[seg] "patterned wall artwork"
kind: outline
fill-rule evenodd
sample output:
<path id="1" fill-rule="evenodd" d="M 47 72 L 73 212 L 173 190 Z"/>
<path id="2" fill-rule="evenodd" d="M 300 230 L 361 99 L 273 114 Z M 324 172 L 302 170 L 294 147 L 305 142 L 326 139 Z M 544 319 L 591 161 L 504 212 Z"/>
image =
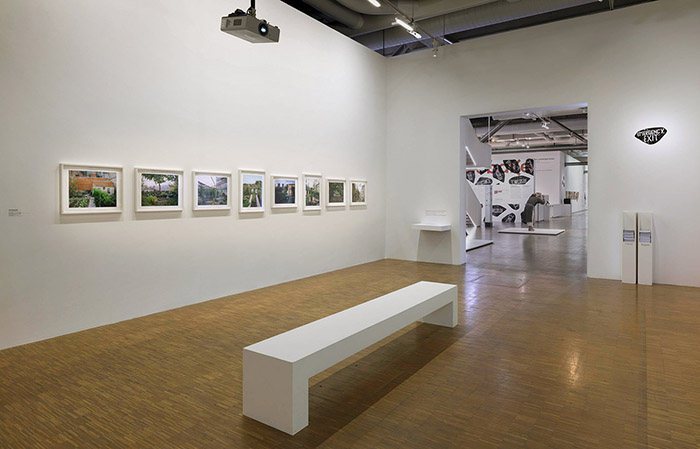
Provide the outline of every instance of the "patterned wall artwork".
<path id="1" fill-rule="evenodd" d="M 534 191 L 534 159 L 528 158 L 523 160 L 519 159 L 493 160 L 490 168 L 482 169 L 467 170 L 466 175 L 468 182 L 475 192 L 479 200 L 483 205 L 484 197 L 484 185 L 493 185 L 493 200 L 492 213 L 494 222 L 515 223 L 521 223 L 521 214 L 528 199 Z"/>

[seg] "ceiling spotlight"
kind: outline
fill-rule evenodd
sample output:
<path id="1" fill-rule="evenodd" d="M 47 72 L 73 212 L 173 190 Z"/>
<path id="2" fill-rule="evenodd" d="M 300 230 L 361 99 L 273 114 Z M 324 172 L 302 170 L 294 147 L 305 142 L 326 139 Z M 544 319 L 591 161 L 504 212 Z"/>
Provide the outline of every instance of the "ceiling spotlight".
<path id="1" fill-rule="evenodd" d="M 368 0 L 370 4 L 371 4 L 376 7 L 380 7 L 382 5 L 378 2 L 380 1 L 374 0 Z"/>
<path id="2" fill-rule="evenodd" d="M 410 24 L 399 18 L 395 18 L 395 22 L 393 24 L 399 25 L 405 29 L 410 32 L 414 30 L 413 26 L 410 25 Z"/>
<path id="3" fill-rule="evenodd" d="M 399 25 L 405 29 L 410 34 L 417 39 L 422 39 L 422 35 L 416 31 L 414 29 L 413 25 L 411 23 L 407 23 L 407 22 L 399 18 L 395 18 L 395 22 L 392 23 L 392 25 Z"/>

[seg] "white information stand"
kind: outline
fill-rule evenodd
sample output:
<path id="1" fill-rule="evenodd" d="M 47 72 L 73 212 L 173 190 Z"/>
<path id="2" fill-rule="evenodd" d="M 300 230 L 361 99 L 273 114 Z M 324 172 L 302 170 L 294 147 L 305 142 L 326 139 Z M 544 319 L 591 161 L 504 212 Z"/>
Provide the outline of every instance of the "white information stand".
<path id="1" fill-rule="evenodd" d="M 653 250 L 653 243 L 652 239 L 653 229 L 653 217 L 652 213 L 644 212 L 638 213 L 638 245 L 637 249 L 638 273 L 638 283 L 645 285 L 652 285 L 653 271 L 653 260 L 652 256 Z"/>
<path id="2" fill-rule="evenodd" d="M 623 283 L 628 283 L 637 284 L 637 216 L 636 212 L 626 211 L 623 212 L 622 229 L 622 270 L 621 279 Z"/>

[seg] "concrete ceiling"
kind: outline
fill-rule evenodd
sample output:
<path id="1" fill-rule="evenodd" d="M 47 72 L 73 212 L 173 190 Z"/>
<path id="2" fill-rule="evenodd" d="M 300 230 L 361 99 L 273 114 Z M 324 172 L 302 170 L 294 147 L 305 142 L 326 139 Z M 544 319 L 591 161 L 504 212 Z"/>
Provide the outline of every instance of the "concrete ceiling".
<path id="1" fill-rule="evenodd" d="M 588 152 L 588 118 L 587 107 L 553 109 L 536 109 L 512 113 L 498 114 L 470 119 L 478 137 L 491 145 L 494 156 L 500 153 L 554 151 L 562 151 L 577 160 L 579 164 L 587 164 Z"/>
<path id="2" fill-rule="evenodd" d="M 281 0 L 383 55 L 389 57 L 427 48 L 432 48 L 482 36 L 584 15 L 609 11 L 614 9 L 657 0 L 377 0 L 380 6 L 375 8 L 368 0 Z M 394 23 L 397 17 L 411 23 L 420 36 L 412 35 Z"/>

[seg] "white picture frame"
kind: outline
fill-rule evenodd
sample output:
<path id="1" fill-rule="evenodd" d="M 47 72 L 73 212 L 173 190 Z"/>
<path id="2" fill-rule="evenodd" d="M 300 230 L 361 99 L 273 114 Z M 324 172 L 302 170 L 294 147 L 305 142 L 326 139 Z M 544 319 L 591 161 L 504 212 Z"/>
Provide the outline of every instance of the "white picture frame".
<path id="1" fill-rule="evenodd" d="M 302 197 L 303 210 L 307 211 L 316 210 L 322 210 L 323 192 L 323 178 L 321 174 L 305 173 L 303 175 L 303 199 Z"/>
<path id="2" fill-rule="evenodd" d="M 271 208 L 280 209 L 296 209 L 298 204 L 299 181 L 299 177 L 294 175 L 270 175 L 270 200 Z"/>
<path id="3" fill-rule="evenodd" d="M 349 182 L 349 196 L 350 206 L 367 206 L 367 181 L 363 179 L 351 179 Z"/>
<path id="4" fill-rule="evenodd" d="M 239 169 L 239 191 L 238 200 L 240 213 L 261 213 L 265 211 L 266 191 L 265 193 L 266 185 L 265 178 L 266 174 L 265 170 Z M 250 191 L 253 184 L 249 181 L 254 181 L 255 187 L 255 191 Z M 261 185 L 256 185 L 258 181 Z"/>
<path id="5" fill-rule="evenodd" d="M 135 212 L 175 212 L 183 210 L 183 189 L 184 171 L 177 169 L 155 169 L 138 167 L 134 169 L 135 175 Z M 176 187 L 178 192 L 173 196 L 170 192 Z M 174 198 L 177 204 L 167 204 L 173 202 Z M 150 195 L 143 195 L 150 192 Z"/>
<path id="6" fill-rule="evenodd" d="M 192 174 L 193 195 L 192 204 L 194 211 L 215 210 L 231 210 L 232 174 L 229 172 L 223 172 L 194 170 Z M 226 199 L 225 203 L 221 203 L 223 194 Z M 223 186 L 222 179 L 225 179 L 225 186 Z"/>
<path id="7" fill-rule="evenodd" d="M 346 207 L 347 189 L 347 183 L 345 178 L 326 178 L 326 203 L 327 207 Z M 342 192 L 338 192 L 338 187 L 342 186 Z"/>
<path id="8" fill-rule="evenodd" d="M 119 166 L 111 166 L 95 164 L 73 164 L 61 163 L 59 168 L 60 172 L 60 211 L 62 215 L 89 214 L 122 213 L 123 209 L 123 168 Z M 103 206 L 99 204 L 105 200 L 109 202 L 111 198 L 104 198 L 105 194 L 115 197 L 114 206 Z"/>

